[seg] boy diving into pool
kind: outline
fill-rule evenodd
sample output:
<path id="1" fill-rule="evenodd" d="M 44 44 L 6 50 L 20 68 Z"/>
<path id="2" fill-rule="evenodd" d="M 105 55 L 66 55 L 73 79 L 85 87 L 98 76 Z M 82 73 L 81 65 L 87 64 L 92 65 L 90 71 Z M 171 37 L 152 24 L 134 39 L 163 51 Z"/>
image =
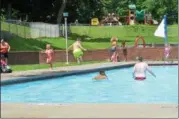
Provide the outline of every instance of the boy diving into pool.
<path id="1" fill-rule="evenodd" d="M 83 51 L 86 51 L 86 49 L 81 46 L 81 39 L 80 38 L 77 38 L 77 41 L 74 43 L 68 48 L 68 51 L 69 49 L 73 48 L 73 54 L 76 60 L 77 60 L 77 62 L 79 65 L 83 61 L 82 56 L 83 56 Z M 84 50 L 82 51 L 82 50 Z"/>

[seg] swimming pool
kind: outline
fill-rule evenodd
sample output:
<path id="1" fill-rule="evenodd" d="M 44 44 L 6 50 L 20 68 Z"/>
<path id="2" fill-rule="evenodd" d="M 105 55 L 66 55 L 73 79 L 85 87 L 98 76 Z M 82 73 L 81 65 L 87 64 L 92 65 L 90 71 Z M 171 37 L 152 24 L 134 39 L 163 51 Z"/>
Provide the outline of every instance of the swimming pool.
<path id="1" fill-rule="evenodd" d="M 53 80 L 48 80 L 32 82 L 12 85 L 4 86 L 1 87 L 1 102 L 14 102 L 37 103 L 156 103 L 154 104 L 161 103 L 165 103 L 178 104 L 178 66 L 151 66 L 153 71 L 157 76 L 157 78 L 152 77 L 151 75 L 147 73 L 147 79 L 144 81 L 137 81 L 132 78 L 132 74 L 133 68 L 124 68 L 105 71 L 109 78 L 109 80 L 97 81 L 91 79 L 98 74 L 98 72 L 80 75 L 76 75 L 64 77 L 60 77 Z"/>

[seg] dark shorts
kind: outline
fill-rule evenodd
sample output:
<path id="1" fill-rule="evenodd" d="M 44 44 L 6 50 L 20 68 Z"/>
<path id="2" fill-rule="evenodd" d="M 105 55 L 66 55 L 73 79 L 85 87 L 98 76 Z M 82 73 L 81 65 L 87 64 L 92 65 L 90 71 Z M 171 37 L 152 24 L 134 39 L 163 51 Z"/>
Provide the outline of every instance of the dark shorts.
<path id="1" fill-rule="evenodd" d="M 127 55 L 127 49 L 125 49 L 127 48 L 123 49 L 123 55 Z"/>
<path id="2" fill-rule="evenodd" d="M 118 50 L 117 49 L 116 47 L 115 47 L 113 47 L 109 50 L 113 53 Z"/>
<path id="3" fill-rule="evenodd" d="M 8 58 L 8 53 L 1 53 L 1 57 Z"/>

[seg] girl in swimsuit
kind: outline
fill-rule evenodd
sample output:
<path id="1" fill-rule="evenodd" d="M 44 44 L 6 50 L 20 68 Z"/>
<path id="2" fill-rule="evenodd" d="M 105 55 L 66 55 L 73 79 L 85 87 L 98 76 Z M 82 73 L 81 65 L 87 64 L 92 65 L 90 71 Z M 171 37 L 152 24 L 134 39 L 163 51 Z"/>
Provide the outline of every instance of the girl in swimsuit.
<path id="1" fill-rule="evenodd" d="M 47 44 L 46 47 L 46 51 L 45 52 L 47 57 L 46 62 L 47 64 L 51 64 L 50 65 L 51 70 L 53 66 L 52 63 L 54 57 L 54 53 L 53 49 L 52 49 L 50 44 Z"/>
<path id="2" fill-rule="evenodd" d="M 117 46 L 117 38 L 112 38 L 111 40 L 112 44 L 111 51 L 112 52 L 111 61 L 114 63 L 118 61 L 118 57 Z"/>
<path id="3" fill-rule="evenodd" d="M 171 49 L 168 43 L 167 45 L 165 45 L 164 51 L 165 61 L 169 59 L 168 58 L 170 55 L 170 51 Z"/>

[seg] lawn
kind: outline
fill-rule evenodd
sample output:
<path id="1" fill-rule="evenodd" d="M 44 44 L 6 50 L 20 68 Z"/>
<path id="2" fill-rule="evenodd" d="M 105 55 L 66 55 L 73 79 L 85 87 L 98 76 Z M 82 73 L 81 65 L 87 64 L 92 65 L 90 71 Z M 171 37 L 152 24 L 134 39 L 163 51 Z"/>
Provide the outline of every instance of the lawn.
<path id="1" fill-rule="evenodd" d="M 23 71 L 32 70 L 41 69 L 45 69 L 49 68 L 49 65 L 47 64 L 35 64 L 31 65 L 14 65 L 10 66 L 13 70 L 14 71 Z M 54 67 L 60 67 L 71 66 L 75 66 L 80 65 L 75 62 L 70 62 L 67 66 L 67 64 L 64 63 L 66 62 L 56 62 L 58 63 L 54 63 Z M 90 64 L 99 63 L 103 63 L 108 61 L 89 61 L 87 62 L 82 62 L 81 66 L 82 65 Z"/>
<path id="2" fill-rule="evenodd" d="M 133 26 L 112 26 L 114 27 L 106 26 L 71 26 L 70 28 L 71 34 L 69 35 L 68 42 L 68 46 L 70 46 L 76 39 L 78 37 L 82 38 L 82 44 L 85 48 L 90 49 L 102 49 L 109 48 L 110 46 L 110 38 L 113 36 L 118 37 L 119 41 L 125 40 L 127 41 L 127 45 L 134 45 L 134 43 L 136 36 L 140 35 L 144 37 L 147 44 L 152 44 L 150 43 L 159 44 L 163 44 L 164 42 L 163 38 L 159 38 L 154 36 L 154 33 L 157 28 L 157 26 L 142 25 L 135 25 Z M 54 49 L 59 50 L 65 49 L 65 40 L 63 37 L 57 38 L 40 38 L 34 39 L 26 37 L 22 32 L 24 31 L 22 30 L 30 31 L 28 27 L 17 25 L 11 25 L 12 29 L 8 32 L 10 32 L 14 34 L 18 33 L 18 37 L 9 40 L 10 46 L 11 44 L 12 50 L 10 51 L 37 51 L 45 49 L 45 44 L 50 43 Z M 173 26 L 168 26 L 168 37 L 169 43 L 178 43 L 178 25 L 171 25 Z M 2 24 L 2 29 L 8 31 L 8 24 Z M 18 27 L 18 31 L 17 33 L 17 29 Z M 138 43 L 142 43 L 141 41 Z"/>

